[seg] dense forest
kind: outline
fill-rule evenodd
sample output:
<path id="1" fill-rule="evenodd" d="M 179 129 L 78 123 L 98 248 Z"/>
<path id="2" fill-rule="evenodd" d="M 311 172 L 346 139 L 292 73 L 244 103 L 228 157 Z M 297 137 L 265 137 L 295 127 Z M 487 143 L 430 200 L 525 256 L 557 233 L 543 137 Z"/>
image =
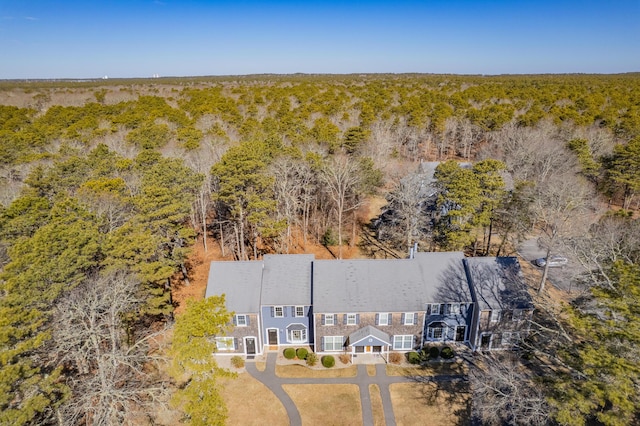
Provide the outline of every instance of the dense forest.
<path id="1" fill-rule="evenodd" d="M 207 249 L 214 244 L 238 260 L 255 259 L 266 253 L 299 253 L 312 244 L 330 245 L 336 257 L 366 236 L 382 256 L 403 256 L 414 243 L 428 250 L 462 250 L 472 256 L 508 254 L 527 235 L 535 235 L 548 255 L 569 251 L 583 269 L 575 280 L 581 291 L 560 309 L 544 294 L 548 265 L 538 283 L 537 319 L 510 371 L 497 375 L 511 363 L 486 361 L 489 371 L 477 370 L 471 384 L 476 412 L 485 424 L 628 424 L 640 422 L 640 280 L 640 74 L 604 75 L 459 76 L 451 75 L 271 75 L 183 79 L 80 81 L 0 82 L 0 424 L 117 424 L 155 413 L 150 407 L 165 403 L 175 380 L 168 376 L 161 336 L 173 323 L 172 283 L 188 276 L 186 257 L 197 240 Z M 388 200 L 376 223 L 361 223 L 357 210 L 373 196 Z M 422 165 L 438 160 L 430 190 L 424 188 Z M 199 408 L 182 407 L 189 418 Z M 482 388 L 490 375 L 496 386 Z"/>

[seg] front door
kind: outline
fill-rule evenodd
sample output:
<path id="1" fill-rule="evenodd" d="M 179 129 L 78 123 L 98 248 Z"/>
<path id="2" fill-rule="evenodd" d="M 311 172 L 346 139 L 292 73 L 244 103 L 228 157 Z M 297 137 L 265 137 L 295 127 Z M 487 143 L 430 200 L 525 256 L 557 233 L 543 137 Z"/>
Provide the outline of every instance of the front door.
<path id="1" fill-rule="evenodd" d="M 269 329 L 268 332 L 268 341 L 269 345 L 278 345 L 278 330 L 276 329 Z"/>
<path id="2" fill-rule="evenodd" d="M 370 353 L 372 349 L 372 347 L 370 346 L 366 346 L 365 348 L 365 352 L 368 353 Z"/>
<path id="3" fill-rule="evenodd" d="M 491 343 L 491 334 L 483 334 L 481 337 L 481 349 L 486 350 L 490 349 Z"/>
<path id="4" fill-rule="evenodd" d="M 465 339 L 466 330 L 466 326 L 457 326 L 456 330 L 455 341 L 464 341 Z"/>
<path id="5" fill-rule="evenodd" d="M 251 337 L 247 337 L 246 340 L 246 351 L 247 355 L 254 355 L 256 352 L 255 338 Z"/>

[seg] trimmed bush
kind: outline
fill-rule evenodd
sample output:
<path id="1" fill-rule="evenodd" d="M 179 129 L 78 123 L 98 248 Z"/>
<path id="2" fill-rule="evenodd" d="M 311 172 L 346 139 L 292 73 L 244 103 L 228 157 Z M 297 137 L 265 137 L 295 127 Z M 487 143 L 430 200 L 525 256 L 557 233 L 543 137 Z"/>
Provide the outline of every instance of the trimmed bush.
<path id="1" fill-rule="evenodd" d="M 286 348 L 283 352 L 284 357 L 287 359 L 291 360 L 295 358 L 296 354 L 296 352 L 294 348 Z"/>
<path id="2" fill-rule="evenodd" d="M 434 346 L 429 348 L 429 356 L 431 359 L 435 359 L 439 357 L 440 353 L 440 351 L 438 347 L 437 347 Z"/>
<path id="3" fill-rule="evenodd" d="M 308 354 L 308 350 L 305 348 L 298 348 L 296 351 L 296 356 L 301 360 L 305 360 Z"/>
<path id="4" fill-rule="evenodd" d="M 389 354 L 389 362 L 393 364 L 399 364 L 402 360 L 402 356 L 400 353 L 396 352 L 393 352 Z"/>
<path id="5" fill-rule="evenodd" d="M 238 368 L 243 368 L 245 365 L 245 360 L 240 356 L 236 356 L 238 355 L 231 357 L 231 363 L 233 367 Z"/>
<path id="6" fill-rule="evenodd" d="M 306 364 L 311 367 L 316 365 L 318 361 L 318 357 L 316 353 L 311 352 L 307 354 L 306 359 Z"/>
<path id="7" fill-rule="evenodd" d="M 334 366 L 335 364 L 335 358 L 331 355 L 326 355 L 322 357 L 321 360 L 322 365 L 326 368 L 330 368 Z"/>
<path id="8" fill-rule="evenodd" d="M 409 363 L 414 364 L 418 364 L 421 362 L 421 358 L 419 354 L 416 352 L 411 352 L 407 353 L 407 359 Z"/>
<path id="9" fill-rule="evenodd" d="M 440 356 L 445 359 L 450 359 L 454 357 L 454 352 L 452 348 L 448 346 L 444 346 L 441 350 L 440 352 Z"/>

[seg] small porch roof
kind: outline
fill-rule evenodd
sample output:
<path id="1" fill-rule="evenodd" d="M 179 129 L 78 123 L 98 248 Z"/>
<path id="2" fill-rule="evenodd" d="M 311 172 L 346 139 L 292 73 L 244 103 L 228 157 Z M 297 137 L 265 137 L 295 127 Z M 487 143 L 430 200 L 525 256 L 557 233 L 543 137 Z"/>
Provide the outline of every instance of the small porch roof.
<path id="1" fill-rule="evenodd" d="M 289 325 L 285 328 L 289 331 L 296 330 L 306 330 L 307 328 L 304 324 L 298 323 L 294 323 Z"/>
<path id="2" fill-rule="evenodd" d="M 349 336 L 349 346 L 391 346 L 390 339 L 388 334 L 370 325 L 353 332 Z"/>

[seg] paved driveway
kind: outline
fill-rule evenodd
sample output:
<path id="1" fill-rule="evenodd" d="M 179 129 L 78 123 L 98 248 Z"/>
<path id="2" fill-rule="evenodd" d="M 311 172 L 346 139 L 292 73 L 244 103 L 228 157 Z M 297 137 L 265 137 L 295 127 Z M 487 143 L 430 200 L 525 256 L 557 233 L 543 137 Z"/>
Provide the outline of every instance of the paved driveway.
<path id="1" fill-rule="evenodd" d="M 356 377 L 340 378 L 281 378 L 276 376 L 275 371 L 278 352 L 268 352 L 265 371 L 261 372 L 257 370 L 255 362 L 248 360 L 245 365 L 247 372 L 267 386 L 281 401 L 288 414 L 290 425 L 297 426 L 302 424 L 299 412 L 294 402 L 282 388 L 282 384 L 358 384 L 361 401 L 363 425 L 368 426 L 374 424 L 369 389 L 369 384 L 377 384 L 379 388 L 383 406 L 385 423 L 388 426 L 395 426 L 396 424 L 392 406 L 389 385 L 393 383 L 408 383 L 413 381 L 410 377 L 386 375 L 386 364 L 376 364 L 376 376 L 369 376 L 366 370 L 366 365 L 362 364 L 357 365 L 357 373 Z M 452 380 L 465 378 L 463 376 L 439 376 L 433 378 L 436 380 Z"/>
<path id="2" fill-rule="evenodd" d="M 561 253 L 568 258 L 569 262 L 566 266 L 560 267 L 549 268 L 548 280 L 557 288 L 569 292 L 576 291 L 575 281 L 575 277 L 583 271 L 575 260 L 565 253 Z M 539 247 L 537 238 L 530 238 L 521 243 L 517 248 L 517 251 L 523 259 L 531 262 L 546 255 L 546 250 Z M 542 274 L 542 268 L 532 265 L 540 271 L 540 278 Z"/>

